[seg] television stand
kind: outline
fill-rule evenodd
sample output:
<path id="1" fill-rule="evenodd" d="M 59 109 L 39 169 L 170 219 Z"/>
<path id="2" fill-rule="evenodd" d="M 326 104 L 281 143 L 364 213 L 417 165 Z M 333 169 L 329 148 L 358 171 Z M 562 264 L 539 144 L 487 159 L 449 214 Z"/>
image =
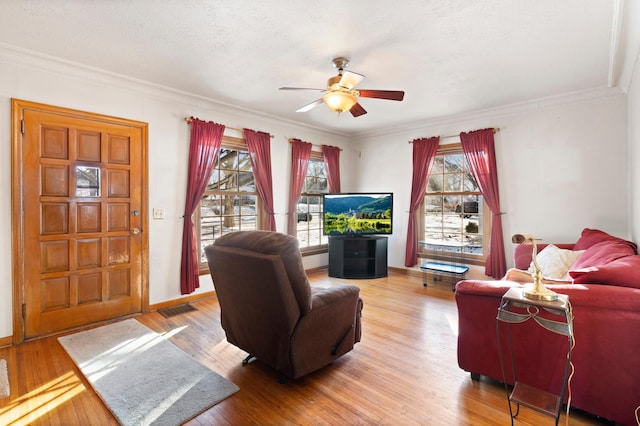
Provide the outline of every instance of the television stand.
<path id="1" fill-rule="evenodd" d="M 329 270 L 328 274 L 330 277 L 356 279 L 367 279 L 387 277 L 387 237 L 383 236 L 330 236 L 328 249 L 329 253 Z"/>

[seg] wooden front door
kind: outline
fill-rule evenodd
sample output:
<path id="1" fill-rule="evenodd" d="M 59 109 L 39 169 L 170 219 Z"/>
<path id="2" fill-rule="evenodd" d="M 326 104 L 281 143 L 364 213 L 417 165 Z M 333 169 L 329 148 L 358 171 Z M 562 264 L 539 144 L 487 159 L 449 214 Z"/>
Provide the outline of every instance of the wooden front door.
<path id="1" fill-rule="evenodd" d="M 14 292 L 14 342 L 96 322 L 139 312 L 146 306 L 147 260 L 147 201 L 146 162 L 147 124 L 17 100 L 13 100 L 13 166 Z"/>

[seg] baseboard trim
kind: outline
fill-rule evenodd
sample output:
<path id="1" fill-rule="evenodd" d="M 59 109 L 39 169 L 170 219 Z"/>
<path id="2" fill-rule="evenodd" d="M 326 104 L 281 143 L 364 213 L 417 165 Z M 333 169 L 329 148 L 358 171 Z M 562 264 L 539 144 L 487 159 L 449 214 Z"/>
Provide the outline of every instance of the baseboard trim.
<path id="1" fill-rule="evenodd" d="M 388 271 L 410 276 L 415 277 L 422 277 L 422 271 L 418 269 L 410 268 L 404 268 L 388 266 Z M 307 269 L 304 271 L 309 274 L 320 272 L 324 272 L 328 271 L 328 265 L 321 266 Z"/>
<path id="2" fill-rule="evenodd" d="M 313 268 L 305 269 L 305 273 L 310 274 L 321 272 L 327 272 L 328 270 L 328 265 L 325 265 L 316 267 Z"/>
<path id="3" fill-rule="evenodd" d="M 156 311 L 160 309 L 171 307 L 189 302 L 193 302 L 215 297 L 215 291 L 210 291 L 182 298 L 174 299 L 169 301 L 163 302 L 157 304 L 149 305 L 149 311 Z M 0 337 L 0 348 L 12 346 L 13 344 L 13 337 L 12 335 L 4 337 Z M 68 332 L 74 329 L 69 329 L 61 332 Z M 40 336 L 37 338 L 43 337 L 47 337 L 45 336 Z M 124 316 L 121 318 L 125 318 L 128 316 Z"/>
<path id="4" fill-rule="evenodd" d="M 423 272 L 420 270 L 411 268 L 407 268 L 393 267 L 389 266 L 387 270 L 394 272 L 413 277 L 417 277 L 420 278 L 423 276 Z"/>
<path id="5" fill-rule="evenodd" d="M 159 303 L 150 305 L 149 308 L 150 311 L 156 311 L 160 309 L 168 308 L 190 302 L 195 302 L 206 299 L 210 298 L 215 297 L 215 291 L 210 291 L 208 292 L 201 293 L 194 295 L 188 296 Z"/>

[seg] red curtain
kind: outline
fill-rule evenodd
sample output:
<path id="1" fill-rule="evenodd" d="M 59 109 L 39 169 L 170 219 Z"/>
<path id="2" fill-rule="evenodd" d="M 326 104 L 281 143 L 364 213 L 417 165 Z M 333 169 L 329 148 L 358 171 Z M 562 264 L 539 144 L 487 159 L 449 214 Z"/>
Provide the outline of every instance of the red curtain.
<path id="1" fill-rule="evenodd" d="M 296 237 L 297 225 L 297 205 L 305 179 L 312 147 L 312 144 L 294 138 L 291 143 L 292 147 L 291 179 L 290 184 L 288 205 L 287 228 L 287 233 Z"/>
<path id="2" fill-rule="evenodd" d="M 413 171 L 411 195 L 407 236 L 405 262 L 405 266 L 411 267 L 417 264 L 417 245 L 416 214 L 424 197 L 426 188 L 428 175 L 439 146 L 439 137 L 417 139 L 412 142 L 413 148 Z"/>
<path id="3" fill-rule="evenodd" d="M 488 206 L 492 213 L 491 235 L 489 243 L 490 247 L 485 266 L 485 274 L 496 279 L 502 278 L 506 272 L 506 265 L 500 204 L 494 142 L 494 129 L 484 129 L 466 133 L 461 133 L 460 137 L 464 153 L 472 173 Z"/>
<path id="4" fill-rule="evenodd" d="M 258 132 L 248 129 L 243 129 L 246 142 L 250 155 L 257 191 L 263 203 L 265 209 L 268 215 L 268 230 L 275 231 L 276 227 L 274 215 L 272 180 L 272 175 L 270 151 L 270 134 L 263 132 Z"/>
<path id="5" fill-rule="evenodd" d="M 193 220 L 193 215 L 200 202 L 201 198 L 204 193 L 217 158 L 221 144 L 225 126 L 211 122 L 205 122 L 191 117 L 191 130 L 189 150 L 186 198 L 184 214 L 180 285 L 181 294 L 190 294 L 199 287 L 199 251 L 197 245 L 196 231 Z"/>
<path id="6" fill-rule="evenodd" d="M 330 192 L 337 193 L 341 192 L 340 175 L 340 153 L 341 149 L 333 146 L 322 145 L 322 150 L 324 161 L 326 165 L 328 181 L 328 188 Z"/>

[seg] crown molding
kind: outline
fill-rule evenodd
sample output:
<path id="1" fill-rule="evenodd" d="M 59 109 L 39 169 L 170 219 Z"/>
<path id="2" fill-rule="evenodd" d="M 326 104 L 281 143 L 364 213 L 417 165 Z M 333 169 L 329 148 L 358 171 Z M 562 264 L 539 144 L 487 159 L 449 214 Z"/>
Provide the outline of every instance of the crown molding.
<path id="1" fill-rule="evenodd" d="M 236 114 L 249 118 L 257 116 L 283 124 L 306 128 L 327 134 L 345 138 L 349 138 L 350 134 L 294 121 L 256 110 L 235 105 L 231 103 L 199 95 L 113 72 L 72 61 L 22 48 L 0 42 L 0 63 L 10 63 L 20 67 L 24 67 L 58 75 L 66 78 L 70 77 L 96 84 L 114 87 L 142 94 L 148 97 L 164 101 L 178 102 L 187 106 L 195 106 L 205 108 L 224 108 Z"/>
<path id="2" fill-rule="evenodd" d="M 628 93 L 634 77 L 636 77 L 640 68 L 640 2 L 633 0 L 615 0 L 620 3 L 615 5 L 620 8 L 620 17 L 614 16 L 614 30 L 620 32 L 617 49 L 615 56 L 615 64 L 618 78 L 617 85 L 621 87 L 624 93 Z"/>
<path id="3" fill-rule="evenodd" d="M 341 132 L 286 119 L 260 111 L 242 107 L 226 102 L 164 86 L 71 61 L 6 44 L 0 42 L 0 63 L 12 63 L 16 65 L 59 75 L 63 77 L 71 77 L 97 84 L 119 88 L 143 94 L 149 97 L 165 101 L 178 102 L 188 106 L 195 106 L 203 108 L 224 108 L 249 119 L 256 116 L 275 121 L 280 125 L 287 124 L 349 139 L 357 139 L 382 136 L 397 133 L 413 132 L 440 126 L 454 125 L 473 120 L 496 120 L 502 117 L 516 115 L 566 104 L 583 102 L 594 99 L 620 95 L 624 92 L 618 87 L 601 87 L 555 95 L 537 99 L 469 112 L 415 121 L 370 131 L 356 132 Z"/>
<path id="4" fill-rule="evenodd" d="M 613 11 L 613 16 L 609 56 L 608 79 L 607 79 L 609 88 L 617 85 L 619 78 L 619 70 L 623 63 L 620 58 L 619 52 L 620 48 L 620 41 L 623 25 L 623 6 L 624 0 L 614 0 Z"/>
<path id="5" fill-rule="evenodd" d="M 458 125 L 462 122 L 478 120 L 497 120 L 504 117 L 523 114 L 569 104 L 580 103 L 596 99 L 624 95 L 620 87 L 601 87 L 572 92 L 510 104 L 452 115 L 438 117 L 410 122 L 369 132 L 360 132 L 352 134 L 352 138 L 363 138 L 385 136 L 396 133 L 413 132 L 440 126 Z"/>

